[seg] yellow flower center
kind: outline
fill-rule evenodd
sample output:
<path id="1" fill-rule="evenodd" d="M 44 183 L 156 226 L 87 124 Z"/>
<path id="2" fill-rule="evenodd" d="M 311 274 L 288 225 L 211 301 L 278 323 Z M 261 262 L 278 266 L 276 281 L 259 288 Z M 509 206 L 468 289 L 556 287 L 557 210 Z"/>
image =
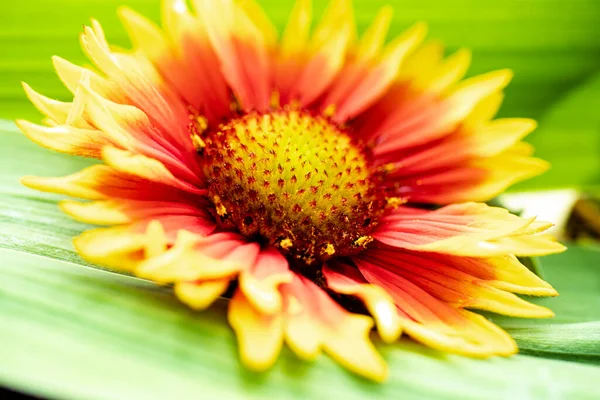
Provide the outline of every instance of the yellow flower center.
<path id="1" fill-rule="evenodd" d="M 204 169 L 208 178 L 209 196 L 215 206 L 214 213 L 221 226 L 229 229 L 233 228 L 245 235 L 259 238 L 279 248 L 284 253 L 300 259 L 307 264 L 328 259 L 334 255 L 350 255 L 358 252 L 372 240 L 368 236 L 383 208 L 366 160 L 363 147 L 355 142 L 343 129 L 324 117 L 293 109 L 287 109 L 268 113 L 252 113 L 232 120 L 207 136 L 204 151 Z"/>

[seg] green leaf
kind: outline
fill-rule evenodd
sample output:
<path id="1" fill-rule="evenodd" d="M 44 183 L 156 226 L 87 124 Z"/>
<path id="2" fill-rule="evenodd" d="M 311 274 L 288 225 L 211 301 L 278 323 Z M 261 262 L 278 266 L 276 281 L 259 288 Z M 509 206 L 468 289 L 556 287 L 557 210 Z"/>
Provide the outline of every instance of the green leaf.
<path id="1" fill-rule="evenodd" d="M 357 22 L 361 32 L 370 23 L 380 7 L 390 3 L 396 11 L 390 33 L 397 34 L 418 20 L 427 21 L 430 26 L 430 37 L 441 39 L 452 49 L 467 47 L 474 50 L 474 60 L 471 74 L 507 67 L 513 69 L 516 74 L 513 84 L 509 87 L 503 114 L 536 118 L 562 94 L 600 68 L 600 41 L 596 40 L 600 33 L 600 2 L 593 0 L 534 0 L 524 3 L 520 0 L 486 0 L 485 5 L 479 0 L 354 0 Z M 7 2 L 0 15 L 0 117 L 9 118 L 37 116 L 24 97 L 19 82 L 26 81 L 46 95 L 68 99 L 67 93 L 52 72 L 50 57 L 55 54 L 79 63 L 87 63 L 80 50 L 77 39 L 83 25 L 93 16 L 102 23 L 110 41 L 119 45 L 127 44 L 124 32 L 116 17 L 116 8 L 120 5 L 127 5 L 158 21 L 160 0 L 27 0 L 23 2 Z M 277 0 L 259 0 L 279 28 L 284 26 L 293 2 Z M 316 15 L 322 11 L 328 0 L 314 0 Z"/>
<path id="2" fill-rule="evenodd" d="M 559 359 L 600 364 L 600 321 L 577 323 L 560 325 L 556 324 L 547 324 L 544 326 L 517 328 L 510 329 L 509 332 L 518 343 L 522 353 L 526 354 Z"/>
<path id="3" fill-rule="evenodd" d="M 574 188 L 597 191 L 600 187 L 600 73 L 597 73 L 583 84 L 570 92 L 563 98 L 554 104 L 541 119 L 539 129 L 533 133 L 530 141 L 536 148 L 536 154 L 550 162 L 553 166 L 550 170 L 541 176 L 517 185 L 512 189 L 513 191 L 539 189 Z"/>
<path id="4" fill-rule="evenodd" d="M 500 399 L 504 398 L 537 399 L 559 395 L 563 398 L 592 398 L 600 372 L 600 368 L 571 363 L 521 356 L 480 360 L 441 354 L 406 340 L 392 346 L 380 346 L 391 367 L 390 381 L 380 386 L 363 380 L 343 370 L 325 356 L 310 364 L 299 361 L 287 350 L 272 371 L 260 375 L 246 371 L 238 364 L 234 336 L 226 324 L 224 304 L 220 303 L 207 312 L 195 313 L 179 304 L 170 293 L 140 280 L 12 250 L 0 250 L 2 280 L 0 284 L 0 308 L 4 320 L 0 327 L 0 383 L 45 396 L 92 399 L 127 398 L 189 398 L 200 395 L 207 398 L 339 398 L 358 399 L 367 397 L 416 399 Z"/>

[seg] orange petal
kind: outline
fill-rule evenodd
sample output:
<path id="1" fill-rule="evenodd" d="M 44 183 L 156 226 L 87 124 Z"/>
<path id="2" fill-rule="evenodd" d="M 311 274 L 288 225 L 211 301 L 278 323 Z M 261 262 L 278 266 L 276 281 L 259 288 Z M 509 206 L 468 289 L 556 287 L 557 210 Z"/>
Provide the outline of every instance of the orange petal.
<path id="1" fill-rule="evenodd" d="M 351 2 L 347 0 L 331 0 L 324 14 L 309 40 L 307 38 L 311 18 L 310 1 L 299 1 L 296 5 L 290 18 L 289 25 L 284 33 L 281 52 L 278 62 L 276 77 L 277 86 L 283 104 L 293 101 L 298 101 L 302 105 L 308 105 L 322 95 L 341 70 L 344 64 L 347 49 L 351 43 L 355 33 L 352 6 Z"/>

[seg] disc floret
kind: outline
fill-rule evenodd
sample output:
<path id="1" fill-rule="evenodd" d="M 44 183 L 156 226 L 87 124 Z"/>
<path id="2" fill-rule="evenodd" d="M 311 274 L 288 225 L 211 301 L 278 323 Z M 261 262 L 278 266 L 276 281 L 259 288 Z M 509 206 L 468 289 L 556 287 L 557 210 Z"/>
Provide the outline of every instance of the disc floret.
<path id="1" fill-rule="evenodd" d="M 334 255 L 351 255 L 363 249 L 371 239 L 369 233 L 375 225 L 382 206 L 367 160 L 364 147 L 354 141 L 343 129 L 324 116 L 316 115 L 294 109 L 285 109 L 268 113 L 251 113 L 232 120 L 207 136 L 204 151 L 204 168 L 209 182 L 209 196 L 215 205 L 214 214 L 222 227 L 235 229 L 247 236 L 258 236 L 284 253 L 301 259 L 308 264 L 318 260 L 324 261 Z"/>

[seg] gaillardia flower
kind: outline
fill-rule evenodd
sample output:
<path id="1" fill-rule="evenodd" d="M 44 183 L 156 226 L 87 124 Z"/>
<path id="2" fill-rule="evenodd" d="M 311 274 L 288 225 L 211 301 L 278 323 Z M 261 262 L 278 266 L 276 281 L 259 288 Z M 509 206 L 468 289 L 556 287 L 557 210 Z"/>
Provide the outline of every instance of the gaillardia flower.
<path id="1" fill-rule="evenodd" d="M 544 232 L 550 224 L 522 218 L 483 203 L 517 181 L 539 174 L 548 167 L 520 140 L 536 126 L 528 119 L 493 119 L 512 73 L 502 70 L 462 80 L 471 58 L 464 49 L 444 59 L 442 46 L 435 41 L 422 44 L 426 28 L 419 23 L 384 46 L 392 10 L 384 7 L 360 39 L 356 35 L 350 0 L 334 0 L 311 33 L 311 5 L 309 0 L 298 0 L 280 38 L 262 10 L 252 0 L 195 0 L 195 13 L 190 12 L 184 0 L 164 0 L 161 28 L 127 8 L 119 11 L 135 49 L 123 50 L 110 47 L 96 20 L 81 33 L 81 46 L 98 69 L 83 68 L 57 57 L 53 60 L 60 79 L 75 96 L 69 103 L 47 98 L 24 85 L 31 102 L 46 116 L 45 125 L 17 121 L 24 134 L 41 145 L 64 153 L 100 159 L 99 163 L 67 177 L 25 177 L 22 182 L 29 187 L 88 200 L 61 202 L 63 211 L 82 222 L 106 226 L 86 232 L 74 240 L 76 249 L 87 260 L 163 284 L 172 284 L 179 299 L 195 309 L 204 309 L 226 292 L 230 294 L 228 318 L 237 335 L 243 364 L 258 371 L 273 365 L 284 342 L 302 359 L 314 359 L 322 349 L 350 370 L 374 380 L 384 380 L 387 368 L 368 337 L 374 323 L 383 341 L 394 341 L 403 333 L 438 350 L 478 357 L 514 354 L 518 348 L 507 333 L 470 308 L 523 317 L 550 317 L 553 312 L 514 295 L 554 296 L 557 292 L 520 263 L 516 256 L 544 255 L 564 249 Z"/>

